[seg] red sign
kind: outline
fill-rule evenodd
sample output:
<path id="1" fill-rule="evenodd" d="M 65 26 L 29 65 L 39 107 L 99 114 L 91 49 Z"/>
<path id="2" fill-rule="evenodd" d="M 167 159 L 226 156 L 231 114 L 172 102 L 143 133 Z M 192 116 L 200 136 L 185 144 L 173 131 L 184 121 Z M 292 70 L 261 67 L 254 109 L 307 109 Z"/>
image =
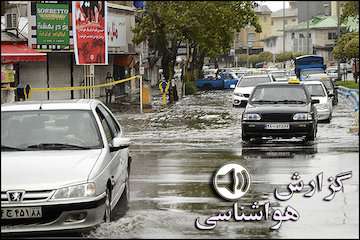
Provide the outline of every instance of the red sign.
<path id="1" fill-rule="evenodd" d="M 107 17 L 107 6 L 106 1 L 73 1 L 72 4 L 73 31 L 74 41 L 74 49 L 76 61 L 76 64 L 81 65 L 89 64 L 98 65 L 108 65 L 107 36 L 107 25 L 106 21 Z"/>

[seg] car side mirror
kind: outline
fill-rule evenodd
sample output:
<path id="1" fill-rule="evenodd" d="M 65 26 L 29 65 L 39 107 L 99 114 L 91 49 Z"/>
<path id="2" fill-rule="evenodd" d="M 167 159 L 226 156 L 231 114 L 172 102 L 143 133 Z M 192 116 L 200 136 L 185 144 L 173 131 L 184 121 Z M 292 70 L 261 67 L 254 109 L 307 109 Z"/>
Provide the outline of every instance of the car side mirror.
<path id="1" fill-rule="evenodd" d="M 311 104 L 319 104 L 320 103 L 319 99 L 311 99 Z"/>
<path id="2" fill-rule="evenodd" d="M 331 98 L 335 96 L 334 94 L 330 93 L 329 92 L 328 97 L 330 97 Z"/>
<path id="3" fill-rule="evenodd" d="M 119 137 L 114 137 L 111 143 L 110 144 L 110 149 L 111 153 L 113 151 L 117 151 L 121 149 L 128 148 L 130 145 L 130 140 L 129 138 Z"/>

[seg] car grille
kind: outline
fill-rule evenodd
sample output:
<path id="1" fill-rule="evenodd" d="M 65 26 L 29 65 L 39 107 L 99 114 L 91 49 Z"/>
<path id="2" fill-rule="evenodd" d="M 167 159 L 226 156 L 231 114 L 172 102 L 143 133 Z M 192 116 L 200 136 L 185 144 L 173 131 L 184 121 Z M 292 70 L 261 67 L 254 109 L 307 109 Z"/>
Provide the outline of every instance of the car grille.
<path id="1" fill-rule="evenodd" d="M 245 95 L 243 96 L 248 98 L 250 95 L 251 94 L 243 94 Z"/>
<path id="2" fill-rule="evenodd" d="M 267 121 L 282 122 L 286 122 L 293 121 L 293 113 L 265 113 L 261 114 L 262 121 Z"/>
<path id="3" fill-rule="evenodd" d="M 54 192 L 54 190 L 46 190 L 42 191 L 26 191 L 23 198 L 22 202 L 34 202 L 45 201 L 49 199 L 52 195 Z M 6 192 L 2 190 L 1 195 L 1 203 L 9 203 Z"/>

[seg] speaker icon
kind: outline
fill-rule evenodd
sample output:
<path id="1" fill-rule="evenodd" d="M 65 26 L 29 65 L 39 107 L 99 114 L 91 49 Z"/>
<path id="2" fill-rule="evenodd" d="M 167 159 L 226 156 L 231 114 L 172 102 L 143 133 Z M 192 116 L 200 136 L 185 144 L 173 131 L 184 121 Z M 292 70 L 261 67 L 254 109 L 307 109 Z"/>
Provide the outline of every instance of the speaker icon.
<path id="1" fill-rule="evenodd" d="M 246 169 L 240 165 L 235 163 L 231 163 L 225 165 L 218 169 L 216 173 L 213 178 L 213 184 L 214 188 L 219 195 L 223 198 L 231 201 L 236 200 L 242 197 L 249 190 L 250 186 L 251 178 L 250 180 L 250 175 Z M 225 177 L 231 178 L 230 179 L 229 183 L 224 186 L 223 182 L 220 180 Z"/>

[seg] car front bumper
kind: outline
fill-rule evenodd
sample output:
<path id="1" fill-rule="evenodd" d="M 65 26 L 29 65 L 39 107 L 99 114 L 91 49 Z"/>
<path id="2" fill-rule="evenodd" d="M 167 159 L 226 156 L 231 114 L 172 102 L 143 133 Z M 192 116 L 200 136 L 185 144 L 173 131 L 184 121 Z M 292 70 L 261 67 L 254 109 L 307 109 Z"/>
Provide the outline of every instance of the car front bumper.
<path id="1" fill-rule="evenodd" d="M 59 203 L 50 201 L 40 203 L 12 204 L 1 205 L 2 209 L 16 207 L 41 207 L 43 216 L 42 218 L 12 219 L 2 219 L 1 230 L 1 234 L 11 234 L 33 232 L 41 232 L 88 229 L 100 224 L 103 220 L 105 209 L 105 203 L 106 195 L 104 193 L 91 199 L 84 200 L 77 202 L 74 201 L 65 203 L 63 202 Z M 73 222 L 65 221 L 71 216 L 77 215 L 81 213 L 84 217 L 76 221 L 71 221 Z"/>
<path id="2" fill-rule="evenodd" d="M 312 121 L 287 122 L 280 122 L 289 124 L 289 129 L 265 129 L 266 124 L 272 123 L 274 122 L 254 122 L 256 121 L 251 122 L 243 121 L 242 124 L 242 132 L 248 137 L 281 137 L 286 138 L 297 137 L 301 137 L 309 135 L 314 129 L 314 125 Z M 275 123 L 280 123 L 279 121 Z"/>

